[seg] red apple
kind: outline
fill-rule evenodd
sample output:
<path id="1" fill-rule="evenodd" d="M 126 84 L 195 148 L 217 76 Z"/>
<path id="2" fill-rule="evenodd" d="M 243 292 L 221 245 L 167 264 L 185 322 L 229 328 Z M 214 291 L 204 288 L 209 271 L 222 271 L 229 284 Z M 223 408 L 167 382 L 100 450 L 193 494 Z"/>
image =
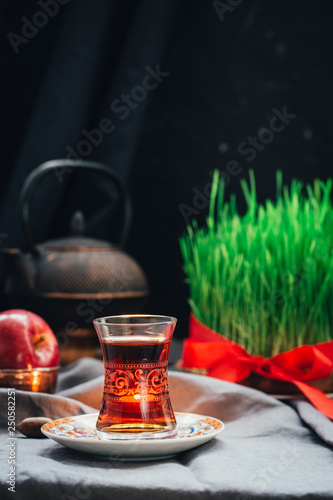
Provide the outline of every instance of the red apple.
<path id="1" fill-rule="evenodd" d="M 59 349 L 57 340 L 53 332 L 47 323 L 39 316 L 29 311 L 17 309 L 12 309 L 0 313 L 0 369 L 13 368 L 24 368 L 47 367 L 57 366 L 59 361 Z"/>

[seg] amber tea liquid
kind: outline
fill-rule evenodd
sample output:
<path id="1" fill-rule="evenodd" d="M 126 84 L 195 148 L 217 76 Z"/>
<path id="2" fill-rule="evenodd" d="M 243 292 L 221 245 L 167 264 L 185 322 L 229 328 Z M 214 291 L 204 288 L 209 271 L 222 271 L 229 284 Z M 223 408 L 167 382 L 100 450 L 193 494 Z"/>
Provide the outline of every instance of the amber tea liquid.
<path id="1" fill-rule="evenodd" d="M 176 422 L 170 401 L 167 379 L 168 359 L 170 342 L 163 338 L 153 338 L 141 335 L 136 337 L 132 336 L 127 340 L 122 336 L 117 337 L 113 336 L 107 337 L 101 341 L 104 363 L 105 377 L 103 399 L 96 426 L 97 430 L 107 433 L 117 434 L 121 437 L 130 436 L 135 438 L 135 434 L 162 432 L 168 432 L 176 429 Z"/>

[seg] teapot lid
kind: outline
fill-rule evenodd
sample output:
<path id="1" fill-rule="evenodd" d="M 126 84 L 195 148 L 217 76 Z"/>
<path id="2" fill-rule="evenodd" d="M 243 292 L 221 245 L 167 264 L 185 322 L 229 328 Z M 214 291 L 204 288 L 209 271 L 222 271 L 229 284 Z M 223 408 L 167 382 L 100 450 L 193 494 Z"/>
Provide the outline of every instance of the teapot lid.
<path id="1" fill-rule="evenodd" d="M 58 251 L 103 251 L 117 248 L 116 246 L 109 242 L 84 236 L 85 226 L 85 220 L 83 212 L 78 210 L 73 213 L 70 224 L 71 235 L 67 237 L 52 240 L 36 245 L 40 249 L 44 249 Z"/>

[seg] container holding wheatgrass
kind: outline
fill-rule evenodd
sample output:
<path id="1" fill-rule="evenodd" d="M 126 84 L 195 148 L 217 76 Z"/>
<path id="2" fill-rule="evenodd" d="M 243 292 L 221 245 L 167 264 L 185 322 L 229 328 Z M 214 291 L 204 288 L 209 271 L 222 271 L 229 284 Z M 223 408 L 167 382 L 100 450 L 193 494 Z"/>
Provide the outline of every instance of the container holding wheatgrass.
<path id="1" fill-rule="evenodd" d="M 273 394 L 304 394 L 321 412 L 333 418 L 333 402 L 324 393 L 333 392 L 333 310 L 331 306 L 333 299 L 333 211 L 331 198 L 332 180 L 325 182 L 315 181 L 311 187 L 293 179 L 290 188 L 282 185 L 282 174 L 279 170 L 276 175 L 276 200 L 267 200 L 263 205 L 257 202 L 254 172 L 249 171 L 250 185 L 243 179 L 241 185 L 247 205 L 247 212 L 242 216 L 238 213 L 235 196 L 226 203 L 223 179 L 219 180 L 219 172 L 215 171 L 212 185 L 210 207 L 206 225 L 200 228 L 195 220 L 190 224 L 180 242 L 186 276 L 190 292 L 189 304 L 192 312 L 190 320 L 189 338 L 185 340 L 181 364 L 182 369 L 248 385 Z"/>

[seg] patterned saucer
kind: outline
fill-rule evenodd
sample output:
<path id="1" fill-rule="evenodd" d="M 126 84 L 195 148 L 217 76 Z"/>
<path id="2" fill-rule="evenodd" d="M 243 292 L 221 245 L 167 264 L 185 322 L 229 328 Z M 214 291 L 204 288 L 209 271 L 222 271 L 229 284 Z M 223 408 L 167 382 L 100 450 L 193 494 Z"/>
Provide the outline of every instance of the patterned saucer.
<path id="1" fill-rule="evenodd" d="M 204 444 L 216 436 L 224 429 L 224 425 L 221 421 L 211 417 L 188 413 L 175 413 L 178 427 L 177 434 L 173 437 L 162 439 L 157 438 L 151 439 L 113 440 L 98 440 L 95 429 L 98 413 L 59 419 L 46 424 L 41 429 L 44 435 L 61 444 L 78 451 L 109 459 L 111 461 L 134 460 L 150 460 L 170 457 Z"/>

